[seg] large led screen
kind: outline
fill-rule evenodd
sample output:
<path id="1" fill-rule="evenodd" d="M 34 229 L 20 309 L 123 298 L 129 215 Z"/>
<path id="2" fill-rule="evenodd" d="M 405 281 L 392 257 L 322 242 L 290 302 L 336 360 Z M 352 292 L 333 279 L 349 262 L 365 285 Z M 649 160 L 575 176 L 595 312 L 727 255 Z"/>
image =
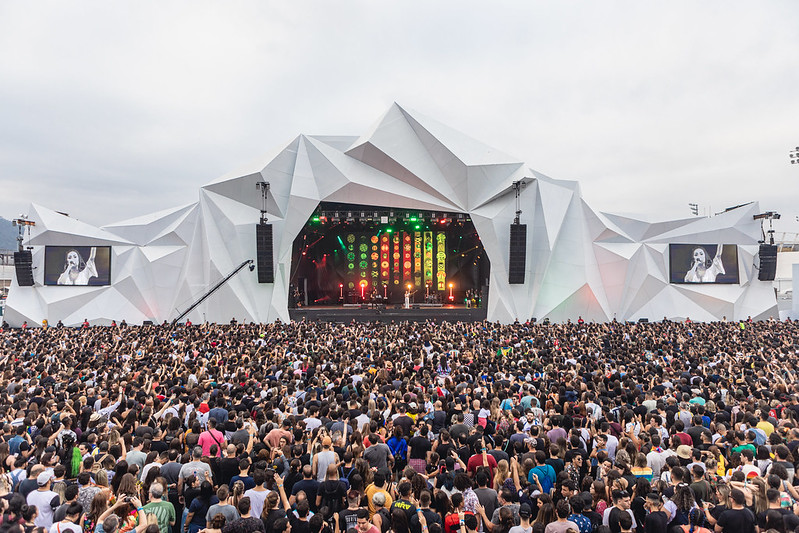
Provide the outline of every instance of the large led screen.
<path id="1" fill-rule="evenodd" d="M 733 284 L 739 283 L 737 246 L 733 244 L 669 244 L 670 278 L 670 283 Z"/>
<path id="2" fill-rule="evenodd" d="M 73 247 L 69 246 L 45 246 L 44 285 L 69 286 L 101 286 L 110 284 L 110 270 L 111 246 L 90 247 L 86 246 Z"/>

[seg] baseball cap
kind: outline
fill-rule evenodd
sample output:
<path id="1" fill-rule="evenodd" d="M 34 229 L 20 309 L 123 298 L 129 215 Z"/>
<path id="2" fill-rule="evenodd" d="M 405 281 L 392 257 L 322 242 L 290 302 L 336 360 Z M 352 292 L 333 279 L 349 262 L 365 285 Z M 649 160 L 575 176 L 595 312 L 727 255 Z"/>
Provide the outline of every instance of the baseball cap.
<path id="1" fill-rule="evenodd" d="M 37 482 L 38 486 L 43 486 L 47 484 L 53 477 L 53 473 L 50 471 L 46 471 L 41 473 L 37 476 Z"/>
<path id="2" fill-rule="evenodd" d="M 532 515 L 532 511 L 530 505 L 527 503 L 521 503 L 520 507 L 518 512 L 520 517 L 528 518 Z"/>

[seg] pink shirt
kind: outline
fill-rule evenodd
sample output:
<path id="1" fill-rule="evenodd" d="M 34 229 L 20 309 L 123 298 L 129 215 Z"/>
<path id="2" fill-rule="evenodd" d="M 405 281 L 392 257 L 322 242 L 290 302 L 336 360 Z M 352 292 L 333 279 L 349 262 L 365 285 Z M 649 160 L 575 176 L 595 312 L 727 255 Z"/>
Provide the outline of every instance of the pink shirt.
<path id="1" fill-rule="evenodd" d="M 203 456 L 211 456 L 210 447 L 216 444 L 218 448 L 216 456 L 221 458 L 221 450 L 225 445 L 224 434 L 217 430 L 210 430 L 210 429 L 200 434 L 198 443 L 202 448 L 203 452 Z"/>

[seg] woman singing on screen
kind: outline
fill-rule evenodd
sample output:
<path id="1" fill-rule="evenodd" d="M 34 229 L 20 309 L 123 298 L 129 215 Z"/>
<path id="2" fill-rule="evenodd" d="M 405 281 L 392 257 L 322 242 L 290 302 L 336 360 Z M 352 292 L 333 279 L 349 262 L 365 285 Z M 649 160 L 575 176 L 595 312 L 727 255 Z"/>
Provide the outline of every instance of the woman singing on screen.
<path id="1" fill-rule="evenodd" d="M 704 248 L 698 247 L 693 250 L 692 257 L 692 265 L 685 277 L 685 282 L 696 283 L 714 283 L 719 274 L 725 274 L 725 270 L 721 260 L 723 245 L 718 244 L 715 257 L 711 261 L 707 259 L 707 253 Z"/>
<path id="2" fill-rule="evenodd" d="M 95 264 L 96 248 L 92 246 L 89 259 L 84 263 L 82 258 L 78 252 L 74 249 L 67 252 L 66 259 L 65 270 L 59 277 L 57 281 L 57 285 L 88 285 L 90 278 L 98 276 Z"/>

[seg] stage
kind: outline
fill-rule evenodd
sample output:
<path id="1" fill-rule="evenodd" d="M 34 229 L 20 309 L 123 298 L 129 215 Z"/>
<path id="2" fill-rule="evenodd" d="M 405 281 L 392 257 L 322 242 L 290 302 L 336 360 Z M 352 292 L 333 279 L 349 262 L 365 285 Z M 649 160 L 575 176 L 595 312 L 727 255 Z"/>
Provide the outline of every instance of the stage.
<path id="1" fill-rule="evenodd" d="M 421 303 L 413 305 L 410 309 L 406 309 L 399 305 L 380 305 L 374 306 L 366 304 L 347 304 L 340 306 L 312 306 L 289 309 L 290 319 L 298 321 L 350 322 L 354 320 L 358 322 L 371 322 L 375 321 L 388 322 L 422 322 L 430 320 L 453 322 L 475 322 L 484 321 L 487 315 L 486 308 L 468 308 L 464 305 L 440 304 L 426 304 Z"/>

